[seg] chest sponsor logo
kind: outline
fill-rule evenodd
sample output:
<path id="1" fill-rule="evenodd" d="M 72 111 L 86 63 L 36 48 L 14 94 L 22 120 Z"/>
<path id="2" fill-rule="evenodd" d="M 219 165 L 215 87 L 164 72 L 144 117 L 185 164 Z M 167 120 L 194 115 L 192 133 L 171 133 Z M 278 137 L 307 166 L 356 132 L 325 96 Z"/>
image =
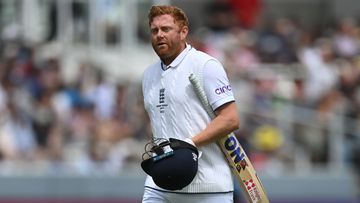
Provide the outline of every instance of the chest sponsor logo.
<path id="1" fill-rule="evenodd" d="M 165 111 L 165 107 L 169 106 L 168 105 L 167 103 L 166 105 L 165 98 L 165 88 L 161 88 L 159 91 L 159 103 L 156 107 L 159 109 L 160 113 L 164 113 Z"/>
<path id="2" fill-rule="evenodd" d="M 230 85 L 227 85 L 220 87 L 216 89 L 215 88 L 215 93 L 218 95 L 228 92 L 232 91 L 232 89 Z"/>

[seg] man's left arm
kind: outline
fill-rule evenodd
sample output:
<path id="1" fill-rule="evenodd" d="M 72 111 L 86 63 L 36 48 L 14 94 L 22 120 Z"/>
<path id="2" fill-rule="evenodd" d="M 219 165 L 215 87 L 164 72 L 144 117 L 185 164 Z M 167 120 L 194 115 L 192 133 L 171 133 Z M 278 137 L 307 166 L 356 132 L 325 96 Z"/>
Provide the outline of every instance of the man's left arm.
<path id="1" fill-rule="evenodd" d="M 204 90 L 209 102 L 211 106 L 214 110 L 216 116 L 208 125 L 203 131 L 196 135 L 192 139 L 196 146 L 200 146 L 215 142 L 221 137 L 226 135 L 238 129 L 240 121 L 235 100 L 232 89 L 227 76 L 225 70 L 222 65 L 218 61 L 214 60 L 209 60 L 206 64 L 204 68 L 203 73 Z"/>
<path id="2" fill-rule="evenodd" d="M 225 136 L 230 133 L 238 129 L 240 120 L 237 111 L 236 103 L 234 102 L 229 102 L 219 107 L 215 112 L 216 116 L 209 124 L 205 129 L 198 134 L 192 138 L 192 140 L 197 147 L 203 146 L 217 141 L 220 137 Z"/>

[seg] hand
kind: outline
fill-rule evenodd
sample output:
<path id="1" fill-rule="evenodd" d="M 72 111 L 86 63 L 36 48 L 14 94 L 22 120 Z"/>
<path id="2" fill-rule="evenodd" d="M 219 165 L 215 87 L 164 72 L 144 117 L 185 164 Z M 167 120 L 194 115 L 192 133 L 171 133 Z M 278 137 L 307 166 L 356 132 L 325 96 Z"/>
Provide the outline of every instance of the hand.
<path id="1" fill-rule="evenodd" d="M 185 139 L 184 140 L 184 141 L 194 146 L 198 149 L 199 154 L 198 155 L 198 159 L 201 157 L 202 153 L 202 151 L 201 151 L 197 148 L 195 144 L 191 138 L 187 138 Z"/>

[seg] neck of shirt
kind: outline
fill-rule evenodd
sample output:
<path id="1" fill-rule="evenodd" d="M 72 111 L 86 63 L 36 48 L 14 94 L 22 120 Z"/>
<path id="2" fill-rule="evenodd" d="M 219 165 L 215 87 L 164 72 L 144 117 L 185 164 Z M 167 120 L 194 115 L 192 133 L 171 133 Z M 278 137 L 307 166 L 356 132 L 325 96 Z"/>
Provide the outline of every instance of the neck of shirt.
<path id="1" fill-rule="evenodd" d="M 163 71 L 165 71 L 169 69 L 170 68 L 175 67 L 180 64 L 180 62 L 184 59 L 186 55 L 189 51 L 190 50 L 192 49 L 192 46 L 188 44 L 186 44 L 186 46 L 184 50 L 168 65 L 165 65 L 162 60 L 161 63 L 161 67 Z"/>

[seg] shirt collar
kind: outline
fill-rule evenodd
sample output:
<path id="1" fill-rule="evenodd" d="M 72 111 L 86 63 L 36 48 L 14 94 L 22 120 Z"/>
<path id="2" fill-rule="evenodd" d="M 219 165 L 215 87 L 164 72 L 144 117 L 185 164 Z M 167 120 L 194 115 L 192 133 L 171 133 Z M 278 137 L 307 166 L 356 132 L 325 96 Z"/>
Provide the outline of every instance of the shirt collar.
<path id="1" fill-rule="evenodd" d="M 161 60 L 161 67 L 163 70 L 167 70 L 168 68 L 172 68 L 178 66 L 180 64 L 187 54 L 192 48 L 192 46 L 188 44 L 186 44 L 186 46 L 184 50 L 172 61 L 170 65 L 166 66 Z"/>

